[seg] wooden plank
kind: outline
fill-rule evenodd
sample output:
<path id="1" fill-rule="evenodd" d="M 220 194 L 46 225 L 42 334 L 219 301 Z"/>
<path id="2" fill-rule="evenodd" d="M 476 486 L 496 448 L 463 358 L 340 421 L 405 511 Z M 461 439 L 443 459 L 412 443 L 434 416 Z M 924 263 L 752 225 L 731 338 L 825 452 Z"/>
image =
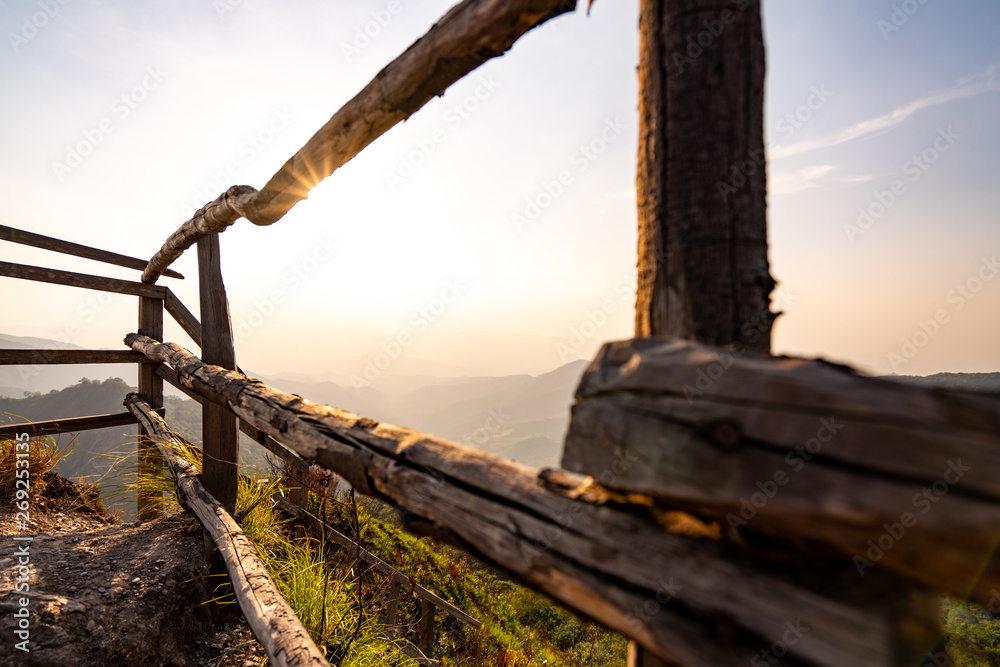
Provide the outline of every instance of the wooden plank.
<path id="1" fill-rule="evenodd" d="M 0 365 L 32 365 L 55 364 L 106 364 L 139 363 L 148 361 L 145 357 L 130 350 L 82 350 L 72 349 L 68 350 L 58 349 L 0 349 Z"/>
<path id="2" fill-rule="evenodd" d="M 6 241 L 102 262 L 108 264 L 129 268 L 141 271 L 145 269 L 147 261 L 99 249 L 5 226 L 0 224 L 0 241 Z M 162 274 L 167 277 L 183 279 L 183 275 L 168 269 Z"/>
<path id="3" fill-rule="evenodd" d="M 264 648 L 272 665 L 294 667 L 329 667 L 327 662 L 293 611 L 279 593 L 253 543 L 222 505 L 206 491 L 197 470 L 174 455 L 169 447 L 180 445 L 161 417 L 137 394 L 131 393 L 125 398 L 125 405 L 156 439 L 159 449 L 174 476 L 179 504 L 196 517 L 215 543 L 226 567 L 241 609 L 256 638 Z"/>
<path id="4" fill-rule="evenodd" d="M 198 241 L 199 281 L 202 327 L 202 357 L 207 363 L 235 371 L 236 363 L 228 301 L 222 276 L 218 234 Z M 238 488 L 238 430 L 236 416 L 223 406 L 208 402 L 203 403 L 202 436 L 204 459 L 203 477 L 206 488 L 230 513 L 234 511 Z"/>
<path id="5" fill-rule="evenodd" d="M 395 635 L 395 629 L 398 624 L 398 607 L 400 591 L 400 582 L 394 578 L 390 578 L 390 588 L 386 623 L 391 637 Z"/>
<path id="6" fill-rule="evenodd" d="M 360 558 L 379 572 L 390 577 L 397 586 L 398 597 L 398 585 L 403 585 L 412 590 L 416 596 L 442 610 L 475 629 L 481 629 L 481 622 L 460 609 L 444 600 L 431 591 L 419 585 L 414 585 L 411 579 L 369 551 L 360 546 L 328 524 L 324 525 L 321 521 L 301 506 L 280 498 L 276 504 L 281 510 L 294 517 L 301 520 L 316 534 L 326 534 L 328 541 L 341 547 L 353 555 L 360 553 Z M 394 608 L 390 599 L 390 611 Z"/>
<path id="7" fill-rule="evenodd" d="M 237 414 L 309 460 L 344 477 L 359 491 L 410 510 L 409 529 L 433 533 L 481 556 L 566 605 L 634 639 L 661 658 L 692 665 L 744 665 L 788 631 L 787 623 L 799 620 L 811 630 L 792 647 L 782 663 L 908 665 L 938 637 L 937 593 L 900 589 L 898 580 L 875 568 L 861 580 L 854 571 L 832 570 L 817 578 L 809 563 L 785 561 L 775 568 L 709 539 L 692 537 L 664 529 L 670 520 L 645 502 L 635 505 L 607 496 L 598 488 L 551 471 L 546 473 L 416 431 L 380 423 L 278 391 L 238 373 L 208 366 L 181 347 L 130 334 L 125 343 L 154 360 L 172 364 L 183 384 L 209 400 L 226 402 Z M 748 642 L 733 645 L 716 641 L 717 631 L 694 619 L 727 619 L 741 629 Z"/>
<path id="8" fill-rule="evenodd" d="M 191 338 L 197 346 L 201 346 L 201 324 L 198 320 L 191 312 L 169 288 L 167 287 L 164 302 L 166 310 Z"/>
<path id="9" fill-rule="evenodd" d="M 235 186 L 200 210 L 174 233 L 150 261 L 142 276 L 142 283 L 154 283 L 163 270 L 201 237 L 221 232 L 242 216 L 257 225 L 270 225 L 277 221 L 312 189 L 381 135 L 410 116 L 457 81 L 487 61 L 504 53 L 525 33 L 548 20 L 575 9 L 576 0 L 465 0 L 454 7 L 422 37 L 386 67 L 360 92 L 337 112 L 268 182 L 260 192 L 249 186 Z"/>
<path id="10" fill-rule="evenodd" d="M 426 600 L 421 600 L 421 610 L 419 628 L 419 650 L 428 658 L 433 659 L 433 650 L 436 638 L 435 631 L 435 607 Z"/>
<path id="11" fill-rule="evenodd" d="M 0 425 L 0 437 L 8 437 L 23 433 L 27 433 L 34 436 L 54 435 L 64 433 L 72 433 L 89 430 L 118 427 L 137 423 L 136 418 L 129 413 L 120 413 L 116 414 L 109 414 L 13 424 Z"/>
<path id="12" fill-rule="evenodd" d="M 163 381 L 156 373 L 157 364 L 144 363 L 139 365 L 138 376 L 138 388 L 146 403 L 156 410 L 164 406 Z M 139 330 L 152 337 L 163 335 L 163 300 L 140 297 L 139 301 L 138 320 Z M 152 476 L 160 463 L 158 449 L 149 438 L 151 434 L 140 424 L 138 431 L 137 454 L 137 473 L 140 478 Z M 141 520 L 150 520 L 156 518 L 161 514 L 159 508 L 162 491 L 143 491 L 137 495 L 137 504 L 136 515 Z"/>
<path id="13" fill-rule="evenodd" d="M 123 280 L 57 270 L 0 261 L 0 276 L 76 287 L 129 295 L 143 296 L 162 300 L 165 296 L 165 288 L 157 286 Z"/>

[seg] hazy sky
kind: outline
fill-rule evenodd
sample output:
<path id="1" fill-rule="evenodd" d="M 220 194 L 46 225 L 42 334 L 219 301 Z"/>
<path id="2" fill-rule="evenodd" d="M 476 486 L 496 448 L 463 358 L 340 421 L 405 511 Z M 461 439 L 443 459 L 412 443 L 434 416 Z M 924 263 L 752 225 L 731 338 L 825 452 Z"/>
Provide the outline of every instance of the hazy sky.
<path id="1" fill-rule="evenodd" d="M 594 353 L 600 341 L 630 336 L 634 303 L 637 1 L 598 0 L 588 18 L 582 10 L 537 29 L 390 132 L 326 181 L 279 223 L 263 229 L 241 220 L 222 236 L 223 264 L 242 366 L 266 373 L 322 373 L 343 381 L 392 360 L 385 372 L 536 373 Z M 968 0 L 765 0 L 771 271 L 779 283 L 775 352 L 826 356 L 876 372 L 997 371 L 1000 255 L 1000 122 L 1000 3 Z M 345 2 L 246 0 L 125 2 L 0 0 L 0 90 L 0 223 L 148 259 L 192 212 L 233 183 L 259 186 L 337 110 L 446 11 L 452 0 Z M 135 299 L 1 278 L 0 333 L 66 338 L 85 347 L 115 347 L 135 325 Z M 136 279 L 138 273 L 3 243 L 0 259 Z M 197 310 L 195 252 L 174 264 L 188 280 L 161 279 Z M 167 338 L 192 347 L 178 327 L 168 327 Z"/>

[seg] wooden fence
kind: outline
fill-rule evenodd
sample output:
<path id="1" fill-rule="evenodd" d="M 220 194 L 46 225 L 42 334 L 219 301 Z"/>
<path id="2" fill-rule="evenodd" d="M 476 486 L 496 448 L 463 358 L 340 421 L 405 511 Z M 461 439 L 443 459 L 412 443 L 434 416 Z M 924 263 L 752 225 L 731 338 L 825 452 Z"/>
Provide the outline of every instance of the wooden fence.
<path id="1" fill-rule="evenodd" d="M 58 361 L 142 359 L 138 393 L 125 401 L 145 437 L 140 447 L 140 469 L 160 452 L 157 443 L 170 438 L 160 418 L 164 380 L 201 401 L 205 466 L 201 479 L 171 461 L 182 500 L 214 536 L 235 581 L 252 557 L 228 520 L 236 501 L 238 428 L 289 462 L 300 479 L 312 464 L 338 473 L 361 492 L 407 510 L 407 529 L 465 548 L 576 612 L 631 637 L 630 664 L 723 666 L 752 664 L 901 666 L 918 664 L 940 636 L 939 597 L 943 592 L 987 603 L 1000 583 L 995 547 L 1000 536 L 1000 397 L 903 386 L 818 360 L 781 358 L 684 341 L 643 338 L 606 344 L 580 381 L 561 469 L 538 470 L 403 427 L 388 425 L 276 390 L 243 374 L 237 367 L 216 236 L 241 217 L 259 225 L 273 224 L 320 182 L 379 136 L 480 64 L 506 51 L 523 33 L 576 4 L 562 0 L 464 0 L 345 106 L 259 190 L 236 185 L 183 224 L 144 267 L 140 283 L 0 263 L 0 275 L 137 295 L 139 299 L 139 329 L 124 338 L 132 356 L 96 351 L 52 356 Z M 287 615 L 265 622 L 271 594 L 266 575 L 237 585 L 241 605 L 274 664 L 314 664 L 314 647 Z M 181 253 L 198 244 L 201 322 L 157 281 Z M 112 255 L 8 229 L 4 238 L 110 262 Z M 164 309 L 201 348 L 201 357 L 162 339 Z M 657 256 L 640 256 L 640 274 L 647 275 L 662 262 Z M 0 350 L 3 363 L 25 363 L 27 354 Z M 310 524 L 300 500 L 281 507 Z M 41 433 L 61 426 L 49 422 L 31 427 Z M 113 415 L 91 418 L 100 424 L 123 418 Z M 436 596 L 417 594 L 440 609 Z M 148 500 L 140 498 L 140 513 L 148 514 Z"/>

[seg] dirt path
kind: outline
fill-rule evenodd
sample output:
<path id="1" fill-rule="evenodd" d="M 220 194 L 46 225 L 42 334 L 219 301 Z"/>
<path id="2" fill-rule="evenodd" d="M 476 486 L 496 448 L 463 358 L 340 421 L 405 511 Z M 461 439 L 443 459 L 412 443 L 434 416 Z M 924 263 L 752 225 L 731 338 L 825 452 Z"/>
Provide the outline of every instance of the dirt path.
<path id="1" fill-rule="evenodd" d="M 58 497 L 34 501 L 28 531 L 16 527 L 12 508 L 0 505 L 0 665 L 77 665 L 81 666 L 134 665 L 208 665 L 223 667 L 267 664 L 264 654 L 236 613 L 220 614 L 204 601 L 211 599 L 219 578 L 209 578 L 201 533 L 168 520 L 110 524 L 91 510 L 79 507 L 80 494 L 68 483 L 52 485 Z M 23 597 L 30 614 L 28 653 L 18 650 L 17 623 Z M 30 560 L 29 593 L 14 591 L 25 546 Z M 31 541 L 15 541 L 13 537 L 32 537 Z"/>

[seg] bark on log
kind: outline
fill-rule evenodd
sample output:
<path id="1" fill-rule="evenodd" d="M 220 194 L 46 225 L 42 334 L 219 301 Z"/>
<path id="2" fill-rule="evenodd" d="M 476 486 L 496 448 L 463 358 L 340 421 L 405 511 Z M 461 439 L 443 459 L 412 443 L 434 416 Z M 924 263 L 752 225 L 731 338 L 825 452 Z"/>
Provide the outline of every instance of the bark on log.
<path id="1" fill-rule="evenodd" d="M 175 456 L 168 446 L 157 445 L 174 476 L 179 504 L 196 517 L 215 542 L 222 556 L 240 606 L 255 636 L 264 648 L 272 665 L 294 667 L 329 667 L 327 662 L 292 610 L 281 596 L 258 555 L 254 545 L 231 516 L 204 488 L 197 470 Z M 125 405 L 152 435 L 164 442 L 178 444 L 164 421 L 137 393 L 126 396 Z"/>
<path id="2" fill-rule="evenodd" d="M 221 232 L 242 216 L 257 225 L 272 225 L 298 202 L 306 198 L 311 189 L 392 127 L 408 118 L 433 98 L 441 95 L 455 82 L 487 61 L 504 53 L 526 32 L 554 17 L 575 9 L 575 0 L 465 0 L 450 10 L 428 32 L 385 68 L 361 91 L 338 111 L 268 182 L 260 192 L 249 186 L 235 186 L 199 211 L 176 231 L 150 261 L 142 276 L 142 283 L 153 283 L 176 258 L 200 238 Z"/>
<path id="3" fill-rule="evenodd" d="M 208 399 L 224 402 L 238 415 L 308 459 L 345 477 L 359 492 L 380 497 L 421 517 L 440 535 L 485 558 L 575 610 L 633 638 L 661 657 L 688 665 L 744 665 L 788 631 L 787 623 L 799 620 L 810 628 L 782 663 L 908 665 L 937 635 L 933 596 L 892 589 L 876 571 L 860 582 L 831 576 L 805 586 L 787 571 L 772 571 L 716 542 L 670 533 L 657 523 L 657 515 L 646 505 L 622 505 L 586 483 L 573 482 L 555 472 L 540 475 L 537 470 L 408 429 L 386 425 L 275 390 L 237 373 L 206 365 L 181 347 L 130 334 L 125 343 L 154 360 L 172 364 L 183 384 Z M 715 633 L 694 618 L 743 629 L 748 641 L 734 646 L 714 639 Z M 893 645 L 897 635 L 907 638 L 908 646 Z"/>
<path id="4" fill-rule="evenodd" d="M 937 590 L 987 603 L 1000 583 L 1000 561 L 992 556 L 1000 530 L 1000 397 L 924 388 L 856 375 L 849 369 L 820 361 L 734 354 L 684 341 L 635 340 L 606 344 L 581 380 L 566 442 L 563 467 L 581 473 L 612 469 L 621 451 L 629 451 L 635 462 L 601 481 L 618 491 L 651 494 L 719 521 L 722 526 L 743 534 L 762 534 L 787 545 L 809 545 L 810 552 L 845 561 L 862 576 L 880 567 Z"/>
<path id="5" fill-rule="evenodd" d="M 110 264 L 142 271 L 146 268 L 148 261 L 94 248 L 9 227 L 0 225 L 0 241 L 6 241 L 43 249 Z M 172 270 L 166 269 L 163 274 L 168 277 L 182 279 L 182 275 Z"/>

